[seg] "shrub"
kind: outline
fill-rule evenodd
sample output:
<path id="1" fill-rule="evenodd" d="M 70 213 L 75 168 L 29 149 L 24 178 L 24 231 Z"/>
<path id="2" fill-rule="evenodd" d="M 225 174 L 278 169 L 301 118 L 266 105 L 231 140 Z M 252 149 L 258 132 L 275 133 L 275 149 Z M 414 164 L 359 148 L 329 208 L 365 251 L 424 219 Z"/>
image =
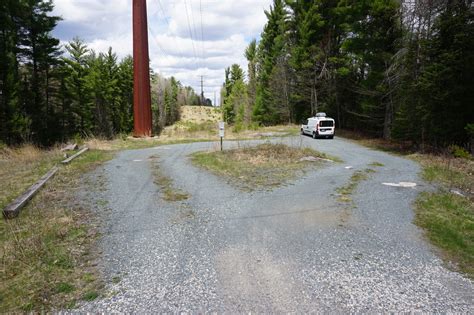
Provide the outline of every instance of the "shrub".
<path id="1" fill-rule="evenodd" d="M 471 159 L 471 155 L 468 151 L 461 147 L 457 145 L 451 145 L 449 148 L 450 153 L 454 156 L 454 157 L 459 158 Z"/>

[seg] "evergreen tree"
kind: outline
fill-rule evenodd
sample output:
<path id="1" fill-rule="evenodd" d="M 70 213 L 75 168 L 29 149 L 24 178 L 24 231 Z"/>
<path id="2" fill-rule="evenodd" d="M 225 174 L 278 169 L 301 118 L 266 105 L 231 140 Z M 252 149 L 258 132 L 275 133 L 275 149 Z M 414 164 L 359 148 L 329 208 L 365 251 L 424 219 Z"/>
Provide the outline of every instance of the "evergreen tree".
<path id="1" fill-rule="evenodd" d="M 268 21 L 262 33 L 258 48 L 258 61 L 259 65 L 258 74 L 258 84 L 256 94 L 256 99 L 253 111 L 253 119 L 258 123 L 265 124 L 270 124 L 275 123 L 278 118 L 275 114 L 275 104 L 271 102 L 269 86 L 270 77 L 279 57 L 284 54 L 285 40 L 286 32 L 287 12 L 283 0 L 275 0 L 269 11 L 265 11 Z"/>
<path id="2" fill-rule="evenodd" d="M 253 39 L 248 46 L 245 51 L 245 56 L 248 62 L 248 89 L 247 87 L 248 93 L 248 101 L 249 103 L 246 109 L 244 114 L 246 123 L 249 124 L 251 120 L 251 116 L 256 98 L 257 80 L 257 43 L 256 39 Z"/>
<path id="3" fill-rule="evenodd" d="M 52 68 L 57 65 L 57 59 L 59 55 L 59 39 L 53 38 L 50 34 L 61 18 L 49 15 L 53 9 L 52 1 L 29 0 L 22 2 L 21 15 L 22 26 L 20 29 L 20 42 L 19 51 L 29 74 L 23 78 L 28 81 L 30 88 L 23 101 L 27 115 L 31 118 L 31 135 L 32 140 L 46 144 L 50 144 L 56 140 L 55 135 L 51 133 L 55 128 L 49 123 L 56 121 L 51 117 L 54 117 L 49 90 L 51 86 L 50 83 Z"/>
<path id="4" fill-rule="evenodd" d="M 17 142 L 26 140 L 26 134 L 29 127 L 29 122 L 20 106 L 20 88 L 21 90 L 18 59 L 19 28 L 22 26 L 18 23 L 21 7 L 19 2 L 15 0 L 5 0 L 0 3 L 0 140 L 8 144 L 13 144 Z"/>

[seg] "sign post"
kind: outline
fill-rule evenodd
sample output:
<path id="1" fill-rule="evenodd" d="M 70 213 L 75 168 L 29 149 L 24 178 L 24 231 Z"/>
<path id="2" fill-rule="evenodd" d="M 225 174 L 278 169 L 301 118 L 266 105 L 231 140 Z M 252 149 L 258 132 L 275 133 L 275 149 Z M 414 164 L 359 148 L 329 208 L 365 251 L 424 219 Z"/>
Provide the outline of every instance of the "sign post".
<path id="1" fill-rule="evenodd" d="M 223 122 L 219 122 L 219 133 L 220 139 L 221 151 L 223 151 L 223 140 L 225 133 L 225 123 Z"/>

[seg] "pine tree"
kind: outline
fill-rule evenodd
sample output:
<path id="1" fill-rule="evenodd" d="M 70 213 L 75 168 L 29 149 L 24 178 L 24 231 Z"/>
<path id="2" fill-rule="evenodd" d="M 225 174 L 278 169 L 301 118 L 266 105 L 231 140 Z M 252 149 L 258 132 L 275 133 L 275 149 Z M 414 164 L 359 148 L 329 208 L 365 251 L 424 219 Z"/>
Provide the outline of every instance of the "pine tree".
<path id="1" fill-rule="evenodd" d="M 68 58 L 64 58 L 65 85 L 70 95 L 70 105 L 66 104 L 66 107 L 62 109 L 65 114 L 65 120 L 67 121 L 66 128 L 68 135 L 74 135 L 75 133 L 88 134 L 92 132 L 92 120 L 93 114 L 89 102 L 90 92 L 86 84 L 86 80 L 89 70 L 88 60 L 90 51 L 80 38 L 74 38 L 65 48 L 69 55 Z"/>
<path id="2" fill-rule="evenodd" d="M 268 21 L 262 33 L 258 48 L 258 61 L 259 65 L 258 74 L 258 84 L 256 94 L 256 99 L 253 111 L 253 120 L 264 125 L 276 123 L 278 118 L 275 114 L 275 105 L 271 100 L 269 86 L 270 77 L 279 57 L 281 57 L 284 53 L 287 17 L 287 12 L 283 0 L 275 0 L 269 11 L 265 11 Z"/>
<path id="3" fill-rule="evenodd" d="M 19 141 L 24 141 L 29 126 L 28 121 L 20 107 L 20 103 L 19 96 L 21 87 L 18 68 L 18 50 L 17 48 L 19 40 L 18 35 L 20 26 L 17 22 L 20 14 L 20 5 L 19 1 L 10 0 L 0 2 L 0 140 L 8 144 L 13 144 Z"/>
<path id="4" fill-rule="evenodd" d="M 61 18 L 49 15 L 53 10 L 53 6 L 52 1 L 29 0 L 22 3 L 21 14 L 22 26 L 20 34 L 20 53 L 26 62 L 25 64 L 29 74 L 26 79 L 31 87 L 30 94 L 23 100 L 27 114 L 31 119 L 32 139 L 43 144 L 49 144 L 58 139 L 54 139 L 55 134 L 49 133 L 55 128 L 49 128 L 49 123 L 56 120 L 50 118 L 55 115 L 51 109 L 49 90 L 50 86 L 50 73 L 52 69 L 57 63 L 57 59 L 59 55 L 59 40 L 51 36 L 51 33 Z"/>

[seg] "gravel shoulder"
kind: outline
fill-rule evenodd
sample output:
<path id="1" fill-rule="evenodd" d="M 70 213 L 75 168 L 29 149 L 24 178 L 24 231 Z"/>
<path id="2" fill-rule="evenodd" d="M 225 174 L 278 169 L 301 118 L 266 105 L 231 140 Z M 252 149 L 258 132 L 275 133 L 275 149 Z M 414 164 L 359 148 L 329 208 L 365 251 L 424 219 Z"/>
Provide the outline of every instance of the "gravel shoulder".
<path id="1" fill-rule="evenodd" d="M 174 145 L 122 152 L 100 170 L 105 176 L 103 191 L 90 192 L 107 201 L 108 210 L 98 212 L 103 221 L 103 234 L 100 244 L 102 255 L 99 265 L 107 283 L 105 296 L 80 306 L 80 311 L 107 312 L 308 312 L 312 311 L 351 312 L 421 311 L 426 312 L 473 312 L 474 288 L 472 281 L 446 268 L 423 237 L 422 232 L 413 223 L 412 204 L 420 191 L 431 189 L 418 177 L 419 167 L 415 162 L 385 153 L 369 149 L 339 138 L 332 140 L 315 140 L 303 136 L 271 140 L 297 146 L 302 145 L 341 158 L 345 163 L 326 163 L 287 185 L 268 191 L 243 192 L 226 181 L 192 165 L 188 157 L 193 152 L 215 148 L 216 143 L 198 143 Z M 151 163 L 160 163 L 160 169 L 174 180 L 174 185 L 190 195 L 189 200 L 167 203 L 161 199 L 159 188 L 153 184 Z M 352 203 L 338 201 L 336 189 L 347 184 L 353 173 L 369 168 L 376 170 L 360 182 L 351 196 Z M 383 182 L 416 182 L 416 188 L 386 187 Z M 262 141 L 226 142 L 226 147 L 257 144 Z M 372 166 L 375 161 L 384 166 Z"/>

